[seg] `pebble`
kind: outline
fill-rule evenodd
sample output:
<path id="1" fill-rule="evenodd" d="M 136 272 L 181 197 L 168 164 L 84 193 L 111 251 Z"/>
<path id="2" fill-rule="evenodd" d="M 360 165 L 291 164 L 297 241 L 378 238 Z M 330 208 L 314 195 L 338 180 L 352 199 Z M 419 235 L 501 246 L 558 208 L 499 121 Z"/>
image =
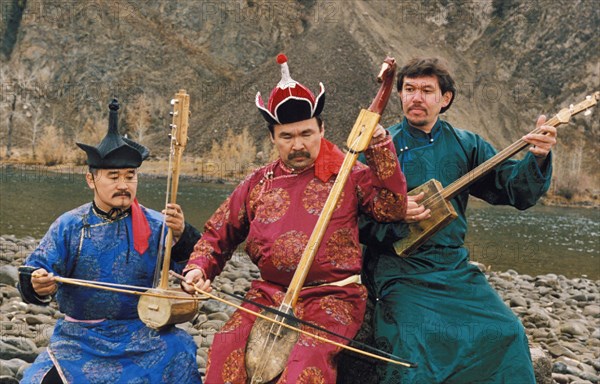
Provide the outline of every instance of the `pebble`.
<path id="1" fill-rule="evenodd" d="M 495 289 L 525 325 L 531 348 L 538 383 L 579 384 L 586 383 L 600 384 L 600 330 L 597 325 L 600 314 L 600 282 L 583 278 L 569 279 L 561 275 L 547 274 L 538 276 L 520 275 L 515 271 L 495 272 L 483 265 L 478 265 Z M 56 319 L 65 316 L 58 311 L 55 303 L 45 307 L 26 304 L 21 301 L 19 293 L 15 286 L 18 279 L 16 272 L 24 257 L 32 251 L 39 241 L 29 237 L 20 239 L 13 236 L 0 236 L 0 248 L 3 252 L 0 262 L 0 330 L 2 334 L 0 341 L 0 383 L 17 383 L 22 377 L 24 370 L 47 345 Z M 197 359 L 200 372 L 204 375 L 209 349 L 215 334 L 229 318 L 235 309 L 213 299 L 202 302 L 198 315 L 193 321 L 179 326 L 191 334 L 198 346 Z M 245 254 L 236 254 L 226 265 L 222 274 L 215 280 L 214 285 L 230 293 L 244 293 L 250 286 L 250 282 L 261 274 Z M 234 300 L 222 294 L 215 293 L 228 300 Z"/>

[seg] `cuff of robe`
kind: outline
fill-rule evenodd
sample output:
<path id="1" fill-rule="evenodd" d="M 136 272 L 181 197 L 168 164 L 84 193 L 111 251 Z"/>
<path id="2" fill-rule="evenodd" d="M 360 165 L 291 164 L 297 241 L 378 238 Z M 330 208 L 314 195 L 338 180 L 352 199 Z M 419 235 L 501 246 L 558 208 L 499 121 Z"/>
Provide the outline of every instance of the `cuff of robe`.
<path id="1" fill-rule="evenodd" d="M 193 251 L 194 246 L 200 238 L 201 236 L 200 232 L 196 228 L 190 224 L 186 222 L 183 233 L 176 243 L 172 248 L 172 260 L 177 263 L 186 262 Z"/>
<path id="2" fill-rule="evenodd" d="M 28 266 L 22 266 L 18 268 L 19 276 L 19 282 L 17 286 L 18 289 L 24 302 L 31 304 L 40 305 L 44 306 L 49 304 L 52 299 L 52 295 L 44 296 L 40 296 L 36 294 L 31 282 L 31 276 L 33 272 L 39 268 Z"/>

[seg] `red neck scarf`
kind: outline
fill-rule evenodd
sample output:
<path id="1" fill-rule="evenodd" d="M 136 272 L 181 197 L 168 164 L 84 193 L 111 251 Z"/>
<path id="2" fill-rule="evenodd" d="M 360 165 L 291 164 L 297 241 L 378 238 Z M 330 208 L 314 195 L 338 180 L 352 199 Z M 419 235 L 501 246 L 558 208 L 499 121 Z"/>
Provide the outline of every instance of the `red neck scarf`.
<path id="1" fill-rule="evenodd" d="M 138 202 L 137 198 L 135 198 L 131 206 L 132 224 L 134 243 L 134 249 L 140 254 L 142 254 L 148 249 L 149 239 L 151 233 L 149 225 L 147 219 L 140 206 Z"/>
<path id="2" fill-rule="evenodd" d="M 334 144 L 323 138 L 322 139 L 319 153 L 315 162 L 315 175 L 323 182 L 327 182 L 332 175 L 337 175 L 338 174 L 345 157 L 344 153 Z"/>

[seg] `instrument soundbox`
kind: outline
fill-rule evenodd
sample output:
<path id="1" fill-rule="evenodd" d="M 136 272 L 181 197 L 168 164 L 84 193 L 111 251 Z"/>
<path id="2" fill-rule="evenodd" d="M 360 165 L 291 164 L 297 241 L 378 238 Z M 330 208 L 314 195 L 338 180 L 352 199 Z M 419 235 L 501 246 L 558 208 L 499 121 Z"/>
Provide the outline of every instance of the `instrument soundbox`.
<path id="1" fill-rule="evenodd" d="M 433 179 L 412 190 L 409 195 L 417 195 L 422 191 L 426 192 L 422 204 L 427 208 L 431 209 L 431 218 L 407 225 L 410 232 L 408 236 L 394 243 L 395 252 L 401 257 L 407 257 L 436 233 L 457 217 L 457 213 L 449 201 L 470 185 L 485 175 L 497 166 L 529 145 L 524 140 L 519 140 L 458 179 L 445 188 L 437 180 Z M 545 125 L 556 126 L 567 123 L 571 117 L 596 105 L 600 97 L 600 92 L 595 92 L 592 96 L 588 96 L 584 101 L 561 110 L 552 118 L 546 121 Z M 541 131 L 537 128 L 530 133 L 538 133 Z"/>
<path id="2" fill-rule="evenodd" d="M 142 296 L 138 303 L 138 314 L 141 320 L 148 326 L 155 329 L 159 329 L 168 325 L 180 323 L 192 320 L 198 312 L 198 300 L 190 300 L 188 294 L 178 289 L 169 289 L 168 284 L 173 236 L 172 231 L 169 227 L 165 243 L 164 254 L 159 287 L 147 291 L 153 293 L 164 293 L 188 298 L 188 300 L 184 300 L 147 296 Z M 185 90 L 179 90 L 171 101 L 173 106 L 171 130 L 171 151 L 170 156 L 175 156 L 170 174 L 171 180 L 170 188 L 171 196 L 170 203 L 176 203 L 181 160 L 188 138 L 187 133 L 188 127 L 190 98 Z M 156 263 L 158 268 L 161 263 Z"/>

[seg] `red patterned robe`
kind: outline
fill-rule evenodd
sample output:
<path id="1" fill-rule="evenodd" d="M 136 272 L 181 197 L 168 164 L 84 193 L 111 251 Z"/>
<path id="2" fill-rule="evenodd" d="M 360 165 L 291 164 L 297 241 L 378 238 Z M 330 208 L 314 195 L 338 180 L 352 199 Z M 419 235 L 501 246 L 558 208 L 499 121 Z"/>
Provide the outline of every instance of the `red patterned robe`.
<path id="1" fill-rule="evenodd" d="M 261 279 L 252 282 L 247 298 L 268 306 L 279 307 L 334 182 L 339 166 L 331 167 L 333 158 L 339 159 L 344 156 L 335 146 L 323 139 L 320 152 L 315 165 L 296 174 L 278 160 L 256 171 L 240 184 L 207 222 L 204 233 L 196 245 L 185 270 L 201 268 L 210 280 L 219 273 L 238 245 L 246 240 L 245 250 L 261 271 Z M 314 260 L 294 310 L 295 316 L 352 339 L 360 327 L 364 315 L 367 292 L 363 285 L 354 282 L 344 286 L 326 285 L 361 273 L 362 255 L 358 239 L 358 215 L 363 212 L 382 222 L 398 221 L 403 218 L 406 210 L 406 183 L 398 163 L 394 146 L 389 138 L 365 151 L 368 166 L 357 162 L 352 170 Z M 248 380 L 244 363 L 246 340 L 256 317 L 237 310 L 216 336 L 210 351 L 205 383 L 244 383 Z M 339 351 L 338 347 L 301 335 L 292 351 L 286 368 L 277 383 L 334 383 L 336 379 L 336 364 L 334 358 Z M 256 306 L 244 303 L 245 307 L 260 311 Z"/>

